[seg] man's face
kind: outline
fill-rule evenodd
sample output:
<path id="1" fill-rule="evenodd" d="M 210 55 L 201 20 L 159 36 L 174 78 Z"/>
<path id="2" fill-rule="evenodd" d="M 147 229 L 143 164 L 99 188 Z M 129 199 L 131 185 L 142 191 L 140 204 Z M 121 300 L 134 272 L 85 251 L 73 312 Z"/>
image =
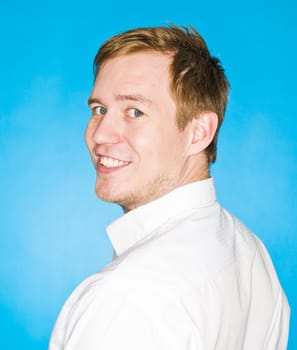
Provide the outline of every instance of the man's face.
<path id="1" fill-rule="evenodd" d="M 186 182 L 187 172 L 187 151 L 189 144 L 189 132 L 187 128 L 182 132 L 178 130 L 176 123 L 176 106 L 170 92 L 169 64 L 172 62 L 170 56 L 152 52 L 145 52 L 116 57 L 106 61 L 102 66 L 97 76 L 89 101 L 92 114 L 86 130 L 86 142 L 97 172 L 96 183 L 96 194 L 104 200 L 122 205 L 125 209 L 129 210 L 151 201 L 161 196 Z"/>

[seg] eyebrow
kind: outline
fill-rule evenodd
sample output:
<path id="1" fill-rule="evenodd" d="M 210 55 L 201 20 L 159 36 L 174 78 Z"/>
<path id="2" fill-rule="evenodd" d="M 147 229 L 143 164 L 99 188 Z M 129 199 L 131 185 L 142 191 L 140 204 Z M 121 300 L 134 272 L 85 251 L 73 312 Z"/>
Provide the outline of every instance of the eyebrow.
<path id="1" fill-rule="evenodd" d="M 92 106 L 91 105 L 96 103 L 98 104 L 102 104 L 100 100 L 97 98 L 93 98 L 89 97 L 87 102 L 88 106 Z"/>
<path id="2" fill-rule="evenodd" d="M 146 98 L 142 95 L 138 94 L 130 94 L 124 95 L 118 94 L 120 95 L 116 95 L 116 99 L 119 100 L 125 100 L 138 102 L 146 104 L 152 104 L 152 101 Z"/>
<path id="3" fill-rule="evenodd" d="M 152 102 L 151 100 L 146 98 L 142 95 L 138 94 L 127 94 L 121 95 L 123 94 L 119 94 L 115 96 L 116 100 L 123 101 L 132 101 L 139 102 L 145 104 L 152 104 Z M 103 104 L 100 99 L 90 97 L 88 100 L 88 104 L 89 106 L 95 103 L 99 104 Z"/>

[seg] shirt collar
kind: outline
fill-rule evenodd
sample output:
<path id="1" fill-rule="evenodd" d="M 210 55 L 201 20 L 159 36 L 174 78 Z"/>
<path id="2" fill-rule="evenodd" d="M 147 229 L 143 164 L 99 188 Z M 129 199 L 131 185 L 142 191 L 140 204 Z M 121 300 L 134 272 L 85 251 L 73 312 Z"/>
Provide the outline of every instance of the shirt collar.
<path id="1" fill-rule="evenodd" d="M 165 195 L 155 200 L 137 208 L 125 214 L 109 225 L 106 229 L 115 251 L 118 256 L 122 254 L 148 235 L 156 228 L 181 212 L 204 207 L 216 202 L 216 197 L 214 185 L 212 177 L 208 179 L 185 185 L 177 188 Z"/>

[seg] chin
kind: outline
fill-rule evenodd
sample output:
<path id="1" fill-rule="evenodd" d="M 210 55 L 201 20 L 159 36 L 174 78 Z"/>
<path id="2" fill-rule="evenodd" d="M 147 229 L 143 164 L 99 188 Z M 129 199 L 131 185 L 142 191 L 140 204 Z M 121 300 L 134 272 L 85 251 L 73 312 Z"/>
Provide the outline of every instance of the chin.
<path id="1" fill-rule="evenodd" d="M 123 196 L 124 198 L 126 197 L 125 195 L 118 192 L 117 189 L 114 189 L 106 184 L 96 184 L 95 192 L 96 192 L 97 197 L 107 202 L 114 203 L 121 205 L 122 200 L 123 202 Z"/>
<path id="2" fill-rule="evenodd" d="M 96 187 L 95 191 L 98 198 L 104 201 L 114 203 L 116 199 L 116 196 L 112 195 L 110 192 L 105 189 L 99 188 Z"/>
<path id="3" fill-rule="evenodd" d="M 141 202 L 140 198 L 139 201 L 134 194 L 128 192 L 122 193 L 110 190 L 107 190 L 106 186 L 104 187 L 102 186 L 98 187 L 100 186 L 96 187 L 96 193 L 97 197 L 106 202 L 113 203 L 118 205 L 122 207 L 125 212 L 127 212 L 141 205 Z"/>

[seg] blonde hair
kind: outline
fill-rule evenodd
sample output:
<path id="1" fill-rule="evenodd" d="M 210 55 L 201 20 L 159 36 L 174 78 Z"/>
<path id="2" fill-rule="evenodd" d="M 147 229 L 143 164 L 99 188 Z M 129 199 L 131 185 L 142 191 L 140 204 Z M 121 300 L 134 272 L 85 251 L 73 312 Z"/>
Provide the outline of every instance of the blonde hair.
<path id="1" fill-rule="evenodd" d="M 171 90 L 176 102 L 177 110 L 177 124 L 180 130 L 184 129 L 189 121 L 190 121 L 200 113 L 206 111 L 212 111 L 216 113 L 218 117 L 218 127 L 214 138 L 209 146 L 205 150 L 209 163 L 215 162 L 218 131 L 223 120 L 227 103 L 229 84 L 219 60 L 215 57 L 212 57 L 203 38 L 193 27 L 179 27 L 175 25 L 168 26 L 141 28 L 133 29 L 117 35 L 106 41 L 101 47 L 95 57 L 94 62 L 94 72 L 96 76 L 100 69 L 100 66 L 107 60 L 119 56 L 146 51 L 154 51 L 172 56 L 172 62 L 170 66 L 171 82 Z"/>

